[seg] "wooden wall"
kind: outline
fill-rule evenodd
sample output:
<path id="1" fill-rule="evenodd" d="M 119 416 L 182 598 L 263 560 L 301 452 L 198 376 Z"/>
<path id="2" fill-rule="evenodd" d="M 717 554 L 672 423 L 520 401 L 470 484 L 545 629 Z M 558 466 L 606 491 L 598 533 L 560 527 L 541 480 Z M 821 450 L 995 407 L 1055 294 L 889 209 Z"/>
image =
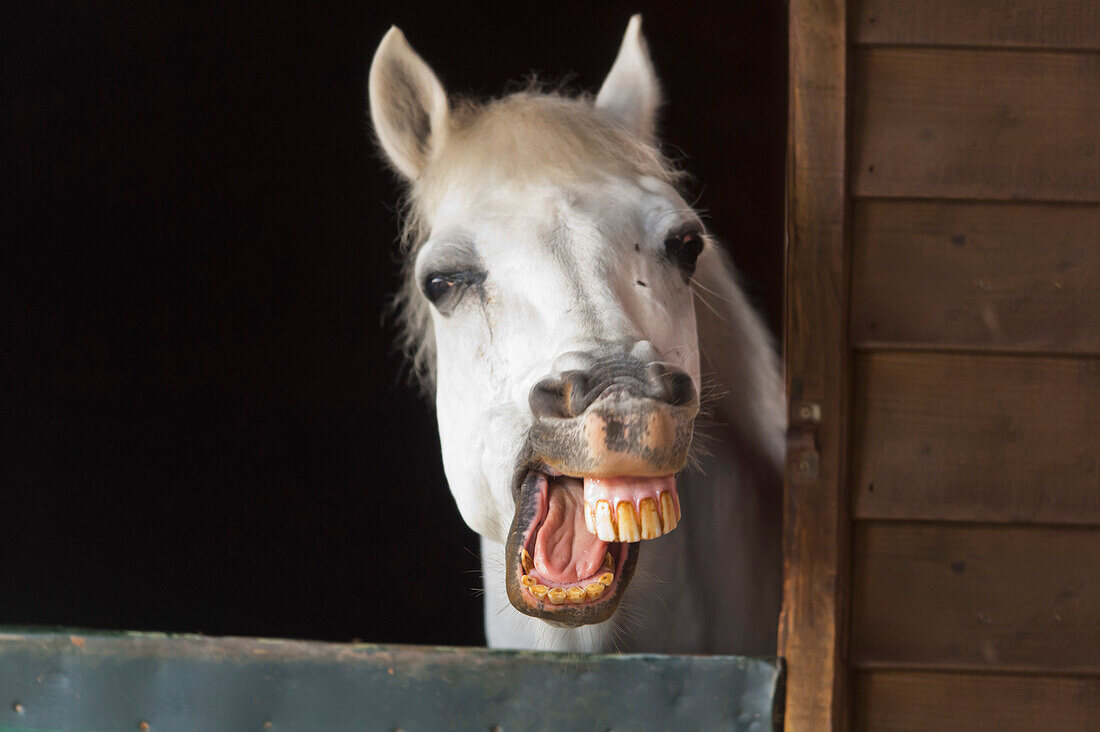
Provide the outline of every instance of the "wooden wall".
<path id="1" fill-rule="evenodd" d="M 852 0 L 849 6 L 848 178 L 850 197 L 850 445 L 851 587 L 848 649 L 850 719 L 857 730 L 1028 730 L 1100 728 L 1100 3 L 1088 0 Z"/>
<path id="2" fill-rule="evenodd" d="M 1100 730 L 1100 3 L 1095 0 L 791 0 L 786 359 L 790 420 L 785 505 L 785 577 L 780 649 L 788 664 L 787 730 Z"/>

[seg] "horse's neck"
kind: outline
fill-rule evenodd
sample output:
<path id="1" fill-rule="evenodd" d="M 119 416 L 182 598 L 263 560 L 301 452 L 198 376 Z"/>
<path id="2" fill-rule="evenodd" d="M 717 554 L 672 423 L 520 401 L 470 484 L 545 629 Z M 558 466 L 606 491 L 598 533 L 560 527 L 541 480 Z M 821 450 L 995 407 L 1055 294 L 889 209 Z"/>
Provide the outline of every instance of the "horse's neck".
<path id="1" fill-rule="evenodd" d="M 487 637 L 491 646 L 567 651 L 775 654 L 781 579 L 781 468 L 784 415 L 776 356 L 768 333 L 739 290 L 722 255 L 712 248 L 701 259 L 696 278 L 701 290 L 697 316 L 704 371 L 713 376 L 719 397 L 713 406 L 715 424 L 698 470 L 687 471 L 679 478 L 684 520 L 670 535 L 641 545 L 638 569 L 619 610 L 609 622 L 577 629 L 556 628 L 517 613 L 509 604 L 504 590 L 503 546 L 482 540 Z"/>

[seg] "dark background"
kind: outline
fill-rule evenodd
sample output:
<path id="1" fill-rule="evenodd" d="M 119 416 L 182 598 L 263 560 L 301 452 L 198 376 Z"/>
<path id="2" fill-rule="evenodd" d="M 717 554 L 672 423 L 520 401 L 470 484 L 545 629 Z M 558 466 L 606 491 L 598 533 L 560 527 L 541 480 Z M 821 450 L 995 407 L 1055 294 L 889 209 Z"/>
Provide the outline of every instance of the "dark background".
<path id="1" fill-rule="evenodd" d="M 688 192 L 709 215 L 711 229 L 727 241 L 753 295 L 775 327 L 779 318 L 785 126 L 786 8 L 782 2 L 678 3 L 428 3 L 201 4 L 32 2 L 0 11 L 3 53 L 3 211 L 0 254 L 0 624 L 26 623 L 347 640 L 470 644 L 483 642 L 475 537 L 462 523 L 443 479 L 431 407 L 406 385 L 383 311 L 397 286 L 395 184 L 368 140 L 364 81 L 370 56 L 390 23 L 398 24 L 451 90 L 491 95 L 533 71 L 595 91 L 610 67 L 630 13 L 640 10 L 667 99 L 662 132 L 695 177 Z"/>

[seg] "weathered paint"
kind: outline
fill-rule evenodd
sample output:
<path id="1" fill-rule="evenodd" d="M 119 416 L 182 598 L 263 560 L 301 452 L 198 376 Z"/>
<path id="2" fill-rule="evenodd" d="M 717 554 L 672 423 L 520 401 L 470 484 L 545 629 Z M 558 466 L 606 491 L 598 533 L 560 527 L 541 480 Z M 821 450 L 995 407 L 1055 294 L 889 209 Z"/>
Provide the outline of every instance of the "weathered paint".
<path id="1" fill-rule="evenodd" d="M 340 644 L 279 640 L 129 633 L 115 634 L 14 629 L 0 632 L 0 732 L 65 729 L 75 732 L 131 732 L 146 723 L 150 732 L 200 729 L 206 732 L 276 731 L 399 730 L 598 730 L 771 730 L 781 722 L 783 672 L 779 660 L 722 656 L 582 655 L 457 648 Z"/>

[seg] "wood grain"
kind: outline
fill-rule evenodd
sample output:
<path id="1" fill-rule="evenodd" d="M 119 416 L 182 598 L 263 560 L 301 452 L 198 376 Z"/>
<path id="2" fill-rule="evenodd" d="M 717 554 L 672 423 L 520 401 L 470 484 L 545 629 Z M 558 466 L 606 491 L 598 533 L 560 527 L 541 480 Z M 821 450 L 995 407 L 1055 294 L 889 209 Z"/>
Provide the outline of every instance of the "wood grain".
<path id="1" fill-rule="evenodd" d="M 853 507 L 856 518 L 1100 524 L 1100 361 L 1093 359 L 1062 359 L 922 353 L 864 353 L 856 361 L 853 413 Z"/>
<path id="2" fill-rule="evenodd" d="M 1055 730 L 1070 732 L 1094 729 L 1100 717 L 1100 677 L 1088 677 L 883 671 L 857 673 L 854 680 L 855 729 L 882 732 L 914 732 L 950 730 L 965 730 L 969 732 L 1048 732 Z"/>
<path id="3" fill-rule="evenodd" d="M 947 46 L 1012 47 L 1090 50 L 1100 49 L 1100 3 L 1091 0 L 966 0 L 859 0 L 853 3 L 853 34 L 855 43 L 863 44 Z"/>
<path id="4" fill-rule="evenodd" d="M 1100 354 L 1100 298 L 1100 205 L 996 204 L 863 199 L 855 206 L 852 275 L 852 342 L 861 348 L 893 346 L 1037 351 Z"/>
<path id="5" fill-rule="evenodd" d="M 1100 528 L 996 526 L 895 522 L 859 522 L 854 534 L 851 657 L 856 666 L 1100 673 Z"/>
<path id="6" fill-rule="evenodd" d="M 784 586 L 778 645 L 787 665 L 786 729 L 790 731 L 847 729 L 847 670 L 845 664 L 849 526 L 847 521 L 846 438 L 848 389 L 847 284 L 848 255 L 846 161 L 847 18 L 845 0 L 792 0 L 789 13 L 790 85 L 789 94 L 787 299 L 785 311 L 786 377 L 791 420 L 784 491 Z M 803 420 L 799 415 L 812 405 L 819 410 L 820 422 Z"/>
<path id="7" fill-rule="evenodd" d="M 1093 201 L 1100 199 L 1100 54 L 883 48 L 866 48 L 855 51 L 855 88 L 853 106 L 853 190 L 857 196 L 932 198 Z"/>

